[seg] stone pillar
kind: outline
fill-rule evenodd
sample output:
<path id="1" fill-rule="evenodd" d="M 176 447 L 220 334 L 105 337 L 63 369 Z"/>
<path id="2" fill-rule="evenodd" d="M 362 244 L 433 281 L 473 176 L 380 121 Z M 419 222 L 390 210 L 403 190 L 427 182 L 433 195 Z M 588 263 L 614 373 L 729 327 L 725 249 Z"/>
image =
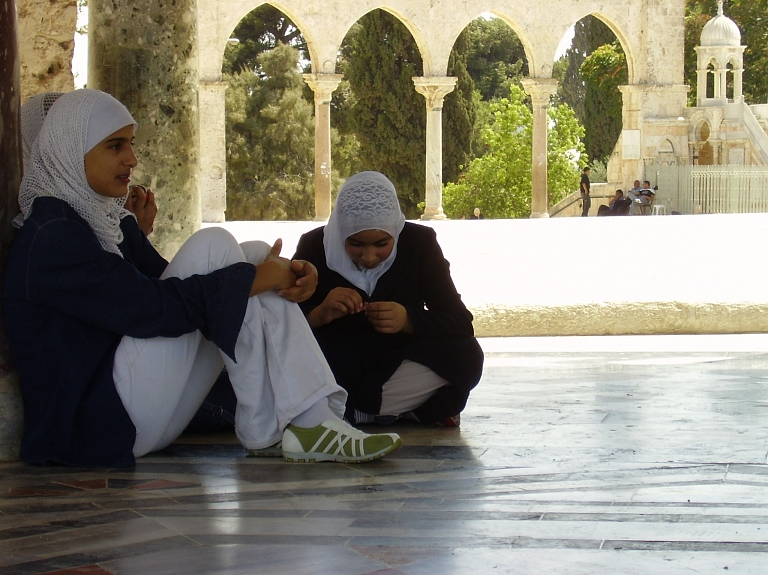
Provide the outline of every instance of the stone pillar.
<path id="1" fill-rule="evenodd" d="M 725 97 L 722 92 L 721 87 L 725 88 L 725 84 L 723 81 L 721 85 L 721 82 L 723 77 L 722 70 L 713 70 L 712 74 L 714 78 L 714 91 L 712 95 L 713 98 L 723 98 Z"/>
<path id="2" fill-rule="evenodd" d="M 71 68 L 73 54 L 77 15 L 77 3 L 73 0 L 17 0 L 18 18 L 18 44 L 20 63 L 21 101 L 25 101 L 28 97 L 46 91 L 69 92 L 74 88 L 74 80 Z"/>
<path id="3" fill-rule="evenodd" d="M 225 122 L 225 92 L 227 88 L 227 82 L 212 81 L 214 82 L 200 82 L 198 94 L 200 123 L 206 130 L 199 130 L 199 154 L 200 160 L 199 183 L 199 192 L 201 203 L 201 218 L 203 222 L 219 223 L 225 221 L 226 201 L 226 145 Z"/>
<path id="4" fill-rule="evenodd" d="M 533 117 L 532 136 L 532 185 L 531 218 L 549 218 L 548 211 L 547 160 L 548 153 L 547 144 L 548 116 L 547 112 L 550 98 L 557 88 L 557 80 L 549 78 L 536 79 L 532 78 L 522 79 L 524 89 L 532 98 Z"/>
<path id="5" fill-rule="evenodd" d="M 743 69 L 739 68 L 733 70 L 734 81 L 733 82 L 734 90 L 733 97 L 733 101 L 737 103 L 743 101 Z"/>
<path id="6" fill-rule="evenodd" d="M 439 220 L 446 219 L 442 209 L 442 108 L 444 97 L 454 89 L 457 81 L 457 77 L 412 77 L 416 91 L 425 96 L 427 117 L 426 128 L 426 187 L 425 210 L 421 218 L 425 220 Z"/>
<path id="7" fill-rule="evenodd" d="M 315 143 L 314 166 L 315 198 L 315 221 L 324 221 L 329 218 L 331 211 L 331 141 L 330 108 L 332 93 L 338 86 L 343 76 L 339 74 L 321 73 L 323 74 L 304 74 L 303 77 L 314 93 L 315 111 Z"/>
<path id="8" fill-rule="evenodd" d="M 0 190 L 0 290 L 3 286 L 5 265 L 13 233 L 12 220 L 19 211 L 18 202 L 18 189 L 22 174 L 19 113 L 20 103 L 20 64 L 17 37 L 17 24 L 15 0 L 0 0 L 0 124 L 2 128 L 0 132 Z M 23 411 L 18 382 L 7 341 L 0 307 L 0 462 L 18 459 L 23 420 Z"/>
<path id="9" fill-rule="evenodd" d="M 135 146 L 139 162 L 133 181 L 151 187 L 156 194 L 159 210 L 151 241 L 166 258 L 172 257 L 181 245 L 201 225 L 201 203 L 198 185 L 198 68 L 195 0 L 135 0 L 131 2 L 114 2 L 110 0 L 89 0 L 89 87 L 100 89 L 112 94 L 126 105 L 139 124 Z"/>
<path id="10" fill-rule="evenodd" d="M 728 67 L 718 71 L 720 75 L 720 81 L 718 82 L 720 91 L 720 97 L 723 98 L 728 99 Z"/>

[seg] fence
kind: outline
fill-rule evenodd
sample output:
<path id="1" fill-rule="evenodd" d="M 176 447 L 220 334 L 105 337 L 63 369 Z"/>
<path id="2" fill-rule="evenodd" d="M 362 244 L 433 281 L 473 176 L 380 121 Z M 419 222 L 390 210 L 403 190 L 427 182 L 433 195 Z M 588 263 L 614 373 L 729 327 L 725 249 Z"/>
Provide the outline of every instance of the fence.
<path id="1" fill-rule="evenodd" d="M 647 166 L 645 179 L 658 186 L 655 203 L 665 205 L 667 213 L 674 211 L 684 214 L 749 213 L 768 212 L 768 167 L 764 166 Z"/>

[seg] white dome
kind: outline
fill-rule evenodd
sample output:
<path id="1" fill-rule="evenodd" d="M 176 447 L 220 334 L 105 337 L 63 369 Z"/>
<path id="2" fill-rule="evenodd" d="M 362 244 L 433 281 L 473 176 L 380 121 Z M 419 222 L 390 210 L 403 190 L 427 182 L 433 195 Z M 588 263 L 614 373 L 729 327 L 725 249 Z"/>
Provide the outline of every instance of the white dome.
<path id="1" fill-rule="evenodd" d="M 718 15 L 710 20 L 704 27 L 701 34 L 700 41 L 701 46 L 741 46 L 741 33 L 737 24 L 732 20 L 723 14 L 723 4 L 721 0 L 718 4 Z"/>

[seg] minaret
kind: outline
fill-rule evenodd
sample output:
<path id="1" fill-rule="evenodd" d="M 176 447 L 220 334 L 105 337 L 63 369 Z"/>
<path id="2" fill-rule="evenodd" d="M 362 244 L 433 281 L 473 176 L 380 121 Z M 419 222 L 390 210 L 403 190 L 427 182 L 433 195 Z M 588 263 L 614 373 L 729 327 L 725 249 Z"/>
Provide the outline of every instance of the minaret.
<path id="1" fill-rule="evenodd" d="M 730 70 L 733 75 L 733 92 L 731 101 L 736 102 L 743 100 L 742 84 L 743 68 L 743 53 L 746 47 L 741 44 L 741 31 L 734 21 L 724 15 L 723 6 L 723 0 L 718 0 L 718 14 L 705 25 L 702 31 L 700 39 L 700 45 L 695 48 L 698 56 L 697 61 L 697 106 L 722 105 L 728 102 L 727 87 L 727 75 Z M 712 94 L 707 94 L 707 81 L 709 73 L 713 73 L 714 87 Z"/>

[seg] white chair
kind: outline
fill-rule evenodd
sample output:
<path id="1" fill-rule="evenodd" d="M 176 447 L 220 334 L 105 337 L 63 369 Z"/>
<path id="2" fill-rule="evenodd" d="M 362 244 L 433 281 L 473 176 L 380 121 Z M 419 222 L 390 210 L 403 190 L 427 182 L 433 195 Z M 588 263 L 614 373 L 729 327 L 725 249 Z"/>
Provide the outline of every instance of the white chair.
<path id="1" fill-rule="evenodd" d="M 664 205 L 660 204 L 656 204 L 654 203 L 652 207 L 652 214 L 650 215 L 666 215 L 666 209 Z"/>

